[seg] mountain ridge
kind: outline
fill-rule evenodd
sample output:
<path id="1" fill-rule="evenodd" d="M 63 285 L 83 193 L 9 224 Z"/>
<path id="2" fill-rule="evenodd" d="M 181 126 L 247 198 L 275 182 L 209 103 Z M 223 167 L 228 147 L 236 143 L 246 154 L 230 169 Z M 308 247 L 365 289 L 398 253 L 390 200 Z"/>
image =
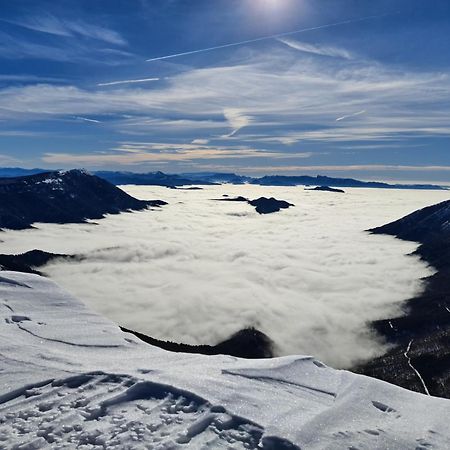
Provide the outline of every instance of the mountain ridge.
<path id="1" fill-rule="evenodd" d="M 219 448 L 276 450 L 373 449 L 402 449 L 449 448 L 448 422 L 450 403 L 444 399 L 424 396 L 375 379 L 328 367 L 312 357 L 300 355 L 273 359 L 248 360 L 230 357 L 171 353 L 143 343 L 132 334 L 124 333 L 113 323 L 95 313 L 51 281 L 34 275 L 3 272 L 0 278 L 1 319 L 0 337 L 4 343 L 0 381 L 2 449 L 73 448 L 120 450 L 127 448 Z"/>
<path id="2" fill-rule="evenodd" d="M 406 315 L 378 321 L 373 323 L 373 328 L 395 347 L 383 355 L 357 368 L 358 372 L 397 384 L 403 387 L 432 395 L 450 398 L 450 246 L 450 200 L 416 211 L 398 220 L 380 227 L 368 231 L 374 234 L 388 234 L 404 240 L 419 242 L 421 246 L 413 253 L 438 271 L 425 280 L 424 291 L 405 303 Z"/>
<path id="3" fill-rule="evenodd" d="M 122 171 L 105 171 L 95 171 L 93 174 L 108 181 L 113 184 L 118 185 L 134 184 L 139 185 L 155 185 L 169 187 L 196 185 L 214 185 L 226 183 L 235 184 L 252 184 L 264 186 L 294 186 L 303 185 L 307 186 L 376 188 L 387 189 L 410 189 L 433 190 L 448 190 L 448 187 L 435 184 L 408 184 L 402 183 L 393 184 L 375 181 L 364 181 L 351 178 L 338 178 L 319 175 L 315 176 L 305 175 L 267 175 L 260 177 L 253 177 L 226 172 L 189 172 L 177 174 L 168 174 L 160 171 L 141 173 Z M 40 169 L 0 168 L 0 177 L 22 176 L 52 171 Z"/>
<path id="4" fill-rule="evenodd" d="M 36 222 L 55 223 L 82 223 L 89 219 L 101 219 L 106 214 L 117 214 L 124 211 L 141 210 L 151 207 L 163 206 L 165 202 L 158 200 L 145 201 L 136 199 L 105 180 L 82 170 L 71 170 L 69 171 L 45 172 L 28 176 L 0 178 L 0 228 L 13 229 L 19 230 L 29 228 Z"/>

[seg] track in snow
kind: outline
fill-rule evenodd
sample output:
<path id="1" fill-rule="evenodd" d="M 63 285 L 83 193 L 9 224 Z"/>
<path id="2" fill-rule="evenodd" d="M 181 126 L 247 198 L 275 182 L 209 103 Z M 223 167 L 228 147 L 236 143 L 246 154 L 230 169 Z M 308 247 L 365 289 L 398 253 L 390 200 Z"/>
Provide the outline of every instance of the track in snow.
<path id="1" fill-rule="evenodd" d="M 296 449 L 297 447 L 283 441 L 262 438 L 263 432 L 262 428 L 243 419 L 229 415 L 222 407 L 216 407 L 190 393 L 179 391 L 174 388 L 146 381 L 140 381 L 128 376 L 99 373 L 90 373 L 60 380 L 49 380 L 34 386 L 25 387 L 0 398 L 0 449 L 31 450 L 43 448 L 74 449 L 165 449 L 201 448 L 222 449 Z"/>

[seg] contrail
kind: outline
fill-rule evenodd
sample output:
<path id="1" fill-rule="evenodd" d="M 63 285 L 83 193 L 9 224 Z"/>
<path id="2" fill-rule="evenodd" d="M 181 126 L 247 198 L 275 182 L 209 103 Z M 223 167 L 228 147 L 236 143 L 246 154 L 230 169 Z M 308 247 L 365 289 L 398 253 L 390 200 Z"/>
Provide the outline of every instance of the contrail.
<path id="1" fill-rule="evenodd" d="M 77 116 L 73 116 L 74 119 L 92 123 L 102 123 L 101 121 L 87 118 L 85 117 Z"/>
<path id="2" fill-rule="evenodd" d="M 361 111 L 351 114 L 342 116 L 336 119 L 336 122 L 344 120 L 348 118 L 350 118 L 355 117 L 360 115 L 365 114 L 366 110 L 361 110 Z"/>
<path id="3" fill-rule="evenodd" d="M 100 83 L 96 85 L 98 86 L 107 86 L 123 84 L 138 83 L 149 82 L 154 81 L 158 81 L 161 79 L 159 78 L 147 78 L 143 79 L 138 79 L 126 80 L 109 82 L 105 83 Z"/>
<path id="4" fill-rule="evenodd" d="M 266 36 L 232 43 L 225 44 L 217 46 L 180 53 L 157 57 L 145 60 L 149 62 L 176 58 L 179 57 L 212 51 L 220 49 L 232 47 L 268 40 L 280 38 L 296 34 L 317 30 L 340 26 L 342 25 L 356 23 L 360 22 L 392 15 L 391 13 L 379 15 L 367 16 L 357 19 L 352 19 L 344 21 L 326 24 L 308 28 Z"/>

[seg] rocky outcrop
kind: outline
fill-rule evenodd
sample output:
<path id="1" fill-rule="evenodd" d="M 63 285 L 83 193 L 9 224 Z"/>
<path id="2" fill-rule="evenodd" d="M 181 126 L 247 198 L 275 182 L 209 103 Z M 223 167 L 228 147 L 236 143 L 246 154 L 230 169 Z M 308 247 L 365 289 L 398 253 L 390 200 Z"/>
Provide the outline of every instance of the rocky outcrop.
<path id="1" fill-rule="evenodd" d="M 317 186 L 317 187 L 309 189 L 305 189 L 305 190 L 310 191 L 319 191 L 337 193 L 345 193 L 345 191 L 341 189 L 333 188 L 332 188 L 328 186 Z"/>
<path id="2" fill-rule="evenodd" d="M 226 198 L 219 199 L 215 199 L 216 201 L 239 202 L 246 202 L 251 205 L 255 207 L 256 211 L 260 214 L 267 214 L 277 212 L 282 209 L 286 209 L 294 205 L 285 201 L 276 199 L 272 197 L 271 198 L 261 197 L 254 200 L 250 200 L 244 197 L 240 196 L 233 198 L 228 198 L 227 196 L 223 196 Z"/>

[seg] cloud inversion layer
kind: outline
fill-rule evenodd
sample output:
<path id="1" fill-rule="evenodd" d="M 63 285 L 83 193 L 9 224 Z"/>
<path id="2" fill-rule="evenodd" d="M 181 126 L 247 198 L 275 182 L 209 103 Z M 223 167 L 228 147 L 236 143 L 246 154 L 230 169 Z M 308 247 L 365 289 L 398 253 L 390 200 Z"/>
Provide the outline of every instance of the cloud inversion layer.
<path id="1" fill-rule="evenodd" d="M 22 252 L 36 247 L 59 253 L 86 253 L 87 259 L 81 262 L 52 264 L 45 269 L 51 277 L 81 298 L 89 305 L 122 325 L 158 338 L 193 343 L 216 343 L 242 328 L 254 325 L 275 341 L 279 355 L 296 353 L 311 354 L 334 366 L 345 367 L 360 359 L 369 358 L 381 352 L 384 347 L 368 330 L 366 322 L 400 313 L 400 302 L 413 296 L 420 287 L 420 278 L 431 273 L 418 259 L 406 255 L 415 249 L 415 244 L 400 241 L 388 236 L 371 236 L 362 230 L 388 222 L 425 205 L 444 200 L 446 192 L 394 191 L 348 189 L 345 195 L 305 191 L 301 188 L 280 188 L 253 186 L 210 186 L 201 191 L 180 191 L 156 187 L 127 187 L 128 193 L 143 198 L 160 198 L 170 203 L 161 210 L 111 216 L 96 225 L 48 225 L 24 232 L 5 233 L 4 252 Z M 250 197 L 271 196 L 294 203 L 295 207 L 272 215 L 260 216 L 247 204 L 210 201 L 224 194 Z"/>

